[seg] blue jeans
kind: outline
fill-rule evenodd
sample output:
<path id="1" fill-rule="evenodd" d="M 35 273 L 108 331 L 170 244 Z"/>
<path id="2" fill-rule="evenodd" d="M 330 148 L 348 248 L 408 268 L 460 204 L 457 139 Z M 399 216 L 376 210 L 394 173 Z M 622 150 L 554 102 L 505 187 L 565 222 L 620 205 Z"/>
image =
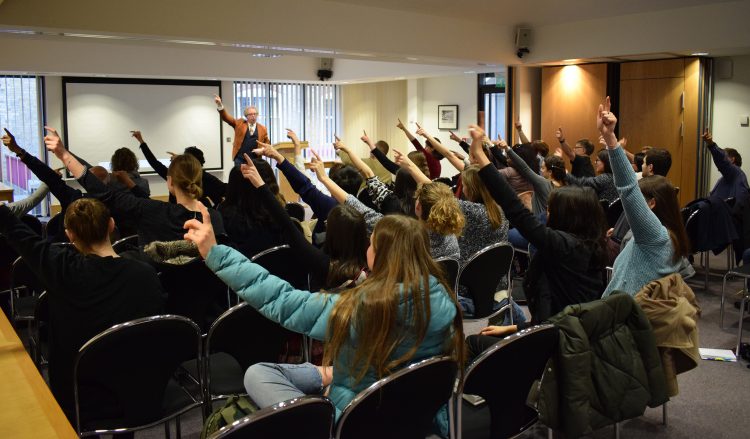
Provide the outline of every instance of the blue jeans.
<path id="1" fill-rule="evenodd" d="M 244 376 L 244 386 L 251 399 L 261 408 L 268 407 L 278 403 L 306 395 L 323 395 L 322 377 L 317 367 L 310 363 L 294 364 L 258 363 L 248 368 Z"/>

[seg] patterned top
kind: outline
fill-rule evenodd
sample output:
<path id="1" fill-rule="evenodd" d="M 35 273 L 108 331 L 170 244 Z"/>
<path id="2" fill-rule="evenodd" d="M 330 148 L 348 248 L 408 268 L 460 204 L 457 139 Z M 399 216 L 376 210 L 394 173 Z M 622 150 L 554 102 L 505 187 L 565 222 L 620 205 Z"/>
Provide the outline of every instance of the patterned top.
<path id="1" fill-rule="evenodd" d="M 609 173 L 603 173 L 595 177 L 575 177 L 571 174 L 566 174 L 566 180 L 568 184 L 580 186 L 585 186 L 593 188 L 596 192 L 599 199 L 607 200 L 610 203 L 616 200 L 619 196 L 618 191 L 615 185 L 613 174 Z M 610 152 L 610 162 L 612 161 Z"/>
<path id="2" fill-rule="evenodd" d="M 460 256 L 459 261 L 461 267 L 465 266 L 469 258 L 481 250 L 489 245 L 501 242 L 508 242 L 508 235 L 509 223 L 505 217 L 502 223 L 498 228 L 493 229 L 488 217 L 487 210 L 484 204 L 462 200 L 458 200 L 459 205 L 465 217 L 465 225 L 462 236 L 458 237 L 458 246 L 460 250 Z"/>

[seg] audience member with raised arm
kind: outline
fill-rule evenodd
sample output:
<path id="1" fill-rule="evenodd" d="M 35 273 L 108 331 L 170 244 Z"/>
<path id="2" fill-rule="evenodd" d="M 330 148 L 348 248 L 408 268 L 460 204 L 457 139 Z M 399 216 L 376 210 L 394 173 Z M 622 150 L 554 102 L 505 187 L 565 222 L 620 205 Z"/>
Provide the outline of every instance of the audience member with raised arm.
<path id="1" fill-rule="evenodd" d="M 380 160 L 376 159 L 374 151 L 377 150 L 383 156 L 387 157 L 389 146 L 387 142 L 380 140 L 374 143 L 370 139 L 366 132 L 363 129 L 363 136 L 361 136 L 361 140 L 366 144 L 371 152 L 371 157 L 361 159 L 373 172 L 376 177 L 385 184 L 392 184 L 392 173 L 382 165 Z M 352 152 L 349 150 L 344 151 L 336 150 L 343 163 L 353 166 L 353 157 L 351 157 Z"/>
<path id="2" fill-rule="evenodd" d="M 109 185 L 113 190 L 126 191 L 130 191 L 135 185 L 146 197 L 150 196 L 149 182 L 138 173 L 139 165 L 137 158 L 131 149 L 124 147 L 116 150 L 111 157 L 110 164 L 110 169 L 113 175 L 120 176 L 114 180 L 110 179 Z"/>
<path id="3" fill-rule="evenodd" d="M 482 149 L 483 130 L 477 126 L 472 126 L 471 160 L 481 167 L 479 174 L 493 198 L 502 208 L 507 218 L 537 250 L 532 256 L 523 283 L 523 287 L 532 317 L 531 324 L 537 324 L 560 311 L 567 305 L 587 302 L 599 298 L 604 288 L 604 269 L 606 262 L 605 232 L 606 222 L 602 208 L 593 190 L 585 187 L 567 186 L 553 191 L 549 197 L 547 224 L 543 223 L 521 203 L 517 195 L 497 170 L 490 163 Z M 475 354 L 497 341 L 496 337 L 512 333 L 529 324 L 523 323 L 519 325 L 503 326 L 491 326 L 483 330 L 481 335 L 470 337 L 469 343 Z"/>
<path id="4" fill-rule="evenodd" d="M 270 144 L 270 141 L 266 127 L 257 122 L 258 114 L 258 109 L 254 106 L 248 106 L 243 111 L 245 118 L 236 119 L 229 114 L 224 107 L 221 99 L 218 95 L 214 95 L 214 99 L 221 119 L 234 129 L 233 150 L 232 148 L 231 156 L 234 161 L 235 166 L 241 165 L 244 161 L 243 154 L 250 154 L 257 146 L 258 142 Z"/>
<path id="5" fill-rule="evenodd" d="M 442 168 L 440 162 L 443 157 L 439 152 L 435 150 L 432 144 L 428 141 L 424 147 L 422 145 L 412 134 L 399 118 L 398 121 L 397 128 L 401 129 L 412 144 L 417 150 L 423 153 L 427 162 L 429 170 L 429 175 L 430 179 L 435 179 L 441 177 Z M 419 130 L 422 127 L 418 124 L 416 124 Z"/>
<path id="6" fill-rule="evenodd" d="M 741 168 L 742 164 L 742 158 L 739 152 L 733 148 L 720 148 L 713 140 L 711 133 L 706 129 L 702 136 L 706 146 L 712 157 L 713 161 L 721 176 L 712 189 L 709 195 L 719 197 L 723 199 L 734 198 L 738 200 L 745 200 L 750 192 L 746 175 Z"/>
<path id="7" fill-rule="evenodd" d="M 262 165 L 269 166 L 265 161 L 253 160 L 246 155 L 246 163 L 241 168 L 242 177 L 249 181 L 246 185 L 254 188 L 262 208 L 267 211 L 271 219 L 283 229 L 285 242 L 289 244 L 295 254 L 296 262 L 304 265 L 311 277 L 312 285 L 319 285 L 330 291 L 337 291 L 355 286 L 363 281 L 367 274 L 365 256 L 368 244 L 367 230 L 363 215 L 351 207 L 344 205 L 338 205 L 329 212 L 327 219 L 328 229 L 322 251 L 308 242 L 273 194 L 274 181 L 270 184 L 260 171 Z"/>
<path id="8" fill-rule="evenodd" d="M 12 214 L 6 206 L 0 206 L 0 233 L 7 237 L 8 244 L 17 251 L 46 288 L 49 296 L 49 378 L 51 391 L 72 423 L 75 419 L 74 398 L 73 394 L 74 364 L 79 348 L 91 338 L 113 325 L 134 319 L 159 314 L 162 309 L 162 290 L 156 272 L 148 265 L 138 261 L 119 257 L 112 248 L 109 237 L 115 226 L 108 209 L 99 201 L 89 198 L 81 198 L 72 202 L 64 214 L 65 233 L 76 248 L 48 243 Z M 81 399 L 92 402 L 81 410 L 107 414 L 113 417 L 122 416 L 117 407 L 107 406 L 108 400 L 100 400 L 105 391 L 84 386 L 78 389 L 87 396 Z"/>
<path id="9" fill-rule="evenodd" d="M 58 157 L 70 172 L 87 191 L 89 195 L 103 201 L 115 216 L 134 220 L 137 227 L 140 247 L 154 241 L 172 241 L 182 239 L 182 226 L 186 220 L 200 217 L 199 200 L 202 195 L 201 183 L 202 169 L 198 161 L 192 156 L 187 154 L 175 156 L 168 169 L 167 186 L 169 192 L 175 195 L 177 204 L 173 204 L 144 198 L 138 198 L 128 193 L 113 191 L 96 178 L 78 159 L 65 148 L 56 130 L 49 128 L 44 140 L 47 149 Z M 226 236 L 219 212 L 214 211 L 214 227 L 218 235 Z"/>
<path id="10" fill-rule="evenodd" d="M 604 293 L 605 297 L 614 291 L 622 291 L 634 295 L 649 282 L 679 271 L 682 258 L 689 253 L 689 243 L 683 223 L 674 186 L 663 176 L 653 176 L 637 181 L 635 173 L 625 153 L 619 145 L 614 130 L 618 119 L 610 110 L 610 101 L 608 96 L 605 103 L 599 106 L 597 114 L 597 126 L 607 145 L 614 175 L 614 179 L 633 237 L 621 251 L 614 263 L 612 278 Z"/>
<path id="11" fill-rule="evenodd" d="M 205 202 L 209 207 L 218 205 L 224 198 L 227 184 L 205 170 L 202 171 L 202 186 Z M 152 168 L 162 179 L 167 180 L 168 167 L 158 160 L 144 140 L 142 133 L 137 131 L 131 131 L 131 135 L 139 142 L 139 147 L 147 161 Z M 203 152 L 198 148 L 194 146 L 185 147 L 184 153 L 189 154 L 195 157 L 203 167 L 205 160 Z M 170 204 L 176 202 L 174 195 L 170 194 L 169 199 Z M 174 154 L 169 153 L 171 157 Z"/>
<path id="12" fill-rule="evenodd" d="M 590 157 L 594 150 L 594 144 L 588 139 L 581 139 L 576 142 L 574 148 L 571 148 L 567 142 L 561 126 L 555 132 L 555 136 L 560 144 L 559 153 L 562 156 L 563 155 L 569 159 L 571 163 L 571 175 L 575 177 L 593 177 L 596 175 Z"/>
<path id="13" fill-rule="evenodd" d="M 360 392 L 376 381 L 414 362 L 436 355 L 452 355 L 463 365 L 461 316 L 456 301 L 439 268 L 430 256 L 427 232 L 417 220 L 400 215 L 385 216 L 375 227 L 367 253 L 367 264 L 372 274 L 361 284 L 338 294 L 318 293 L 296 290 L 231 248 L 216 244 L 208 213 L 204 210 L 205 222 L 187 221 L 185 238 L 196 243 L 208 266 L 243 299 L 267 317 L 292 330 L 325 342 L 323 367 L 308 363 L 291 365 L 262 363 L 251 366 L 245 374 L 245 387 L 253 401 L 263 407 L 308 394 L 323 394 L 329 385 L 328 396 L 336 407 L 337 419 L 345 406 Z"/>

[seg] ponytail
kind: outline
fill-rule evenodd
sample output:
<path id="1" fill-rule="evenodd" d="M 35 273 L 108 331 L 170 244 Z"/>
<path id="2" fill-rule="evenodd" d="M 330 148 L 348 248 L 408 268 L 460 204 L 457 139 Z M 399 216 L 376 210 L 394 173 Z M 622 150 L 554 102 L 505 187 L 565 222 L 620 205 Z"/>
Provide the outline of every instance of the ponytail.
<path id="1" fill-rule="evenodd" d="M 193 155 L 187 154 L 182 154 L 174 157 L 169 167 L 168 174 L 172 180 L 172 185 L 178 188 L 192 198 L 197 200 L 201 198 L 203 193 L 202 186 L 202 176 L 203 170 L 198 160 Z"/>
<path id="2" fill-rule="evenodd" d="M 428 229 L 442 235 L 461 235 L 465 223 L 465 219 L 456 199 L 448 186 L 442 183 L 434 182 L 424 184 L 417 190 L 416 197 L 420 203 L 422 211 L 422 220 L 424 220 Z"/>

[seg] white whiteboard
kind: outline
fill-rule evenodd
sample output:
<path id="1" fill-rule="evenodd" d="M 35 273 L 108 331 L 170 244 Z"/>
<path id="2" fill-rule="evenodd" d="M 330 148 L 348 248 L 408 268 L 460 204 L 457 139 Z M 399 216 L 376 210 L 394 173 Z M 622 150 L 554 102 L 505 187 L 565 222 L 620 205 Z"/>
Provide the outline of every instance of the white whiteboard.
<path id="1" fill-rule="evenodd" d="M 135 153 L 140 163 L 140 172 L 152 172 L 130 131 L 139 130 L 155 156 L 164 163 L 169 164 L 168 151 L 180 154 L 187 146 L 197 146 L 203 151 L 205 158 L 204 169 L 222 169 L 221 122 L 212 96 L 220 93 L 220 81 L 175 81 L 103 80 L 99 78 L 64 78 L 64 139 L 70 151 L 94 165 L 101 165 L 108 168 L 112 154 L 118 148 L 127 147 Z"/>

